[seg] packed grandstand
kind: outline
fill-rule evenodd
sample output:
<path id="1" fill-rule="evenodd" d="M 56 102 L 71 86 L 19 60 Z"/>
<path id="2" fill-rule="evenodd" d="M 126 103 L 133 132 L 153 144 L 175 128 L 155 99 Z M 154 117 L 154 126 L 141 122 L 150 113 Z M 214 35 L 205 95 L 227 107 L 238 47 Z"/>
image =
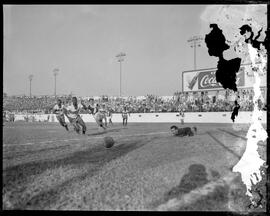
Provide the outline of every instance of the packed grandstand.
<path id="1" fill-rule="evenodd" d="M 93 97 L 95 103 L 105 103 L 108 109 L 109 109 L 114 113 L 120 113 L 125 105 L 131 113 L 168 112 L 179 112 L 179 106 L 186 112 L 218 112 L 231 111 L 236 97 L 231 90 L 222 90 L 220 91 L 185 92 L 175 92 L 173 96 L 159 96 L 151 95 L 132 97 L 112 97 L 106 96 L 94 97 L 89 96 L 85 97 L 78 97 L 79 101 L 83 100 L 86 101 Z M 52 109 L 56 102 L 56 98 L 53 96 L 35 96 L 31 97 L 25 96 L 10 96 L 4 95 L 3 100 L 3 110 L 15 114 L 35 113 L 44 114 L 48 114 L 52 113 Z M 252 89 L 239 89 L 237 97 L 240 105 L 241 106 L 240 111 L 253 111 L 253 104 L 252 100 L 254 93 Z M 265 89 L 262 89 L 262 97 L 259 103 L 261 109 L 266 109 L 266 94 Z M 56 97 L 62 99 L 63 103 L 66 104 L 70 102 L 73 95 L 68 95 Z"/>

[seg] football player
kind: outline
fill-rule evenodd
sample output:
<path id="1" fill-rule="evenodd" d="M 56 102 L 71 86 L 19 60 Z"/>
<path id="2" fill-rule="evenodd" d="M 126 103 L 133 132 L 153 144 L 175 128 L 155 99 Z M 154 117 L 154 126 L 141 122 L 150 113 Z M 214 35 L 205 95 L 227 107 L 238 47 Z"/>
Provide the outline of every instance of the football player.
<path id="1" fill-rule="evenodd" d="M 66 114 L 70 122 L 74 127 L 75 130 L 79 135 L 80 131 L 80 125 L 82 128 L 82 134 L 85 134 L 86 130 L 86 126 L 83 120 L 79 114 L 80 110 L 84 109 L 82 104 L 78 104 L 77 99 L 76 97 L 72 97 L 72 104 L 70 105 L 65 108 L 66 112 Z"/>
<path id="2" fill-rule="evenodd" d="M 197 134 L 197 128 L 195 126 L 192 128 L 189 127 L 179 128 L 176 126 L 174 125 L 170 127 L 170 130 L 173 135 L 182 137 L 185 136 L 194 136 L 194 134 Z"/>
<path id="3" fill-rule="evenodd" d="M 65 121 L 64 109 L 64 105 L 62 103 L 61 99 L 59 99 L 58 98 L 57 103 L 53 108 L 53 114 L 56 114 L 56 117 L 59 122 L 61 126 L 65 127 L 65 128 L 68 132 L 68 129 L 69 131 L 67 123 Z"/>

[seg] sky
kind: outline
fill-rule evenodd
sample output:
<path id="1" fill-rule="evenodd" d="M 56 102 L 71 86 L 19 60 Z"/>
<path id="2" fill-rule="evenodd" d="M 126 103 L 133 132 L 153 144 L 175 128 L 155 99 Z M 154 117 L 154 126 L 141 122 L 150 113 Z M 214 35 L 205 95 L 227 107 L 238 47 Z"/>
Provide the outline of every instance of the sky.
<path id="1" fill-rule="evenodd" d="M 206 11 L 210 8 L 206 5 L 19 5 L 4 5 L 4 58 L 3 83 L 4 91 L 9 95 L 29 95 L 30 89 L 29 75 L 33 74 L 32 87 L 32 95 L 54 95 L 54 81 L 53 70 L 58 67 L 59 71 L 57 78 L 57 94 L 74 94 L 80 96 L 97 96 L 101 95 L 120 96 L 120 65 L 115 56 L 121 52 L 127 54 L 122 63 L 122 96 L 140 96 L 150 94 L 165 96 L 173 95 L 174 92 L 182 90 L 181 71 L 194 70 L 194 50 L 188 40 L 193 36 L 205 36 L 210 30 Z M 196 50 L 196 61 L 197 69 L 216 67 L 218 58 L 209 56 L 204 41 Z"/>

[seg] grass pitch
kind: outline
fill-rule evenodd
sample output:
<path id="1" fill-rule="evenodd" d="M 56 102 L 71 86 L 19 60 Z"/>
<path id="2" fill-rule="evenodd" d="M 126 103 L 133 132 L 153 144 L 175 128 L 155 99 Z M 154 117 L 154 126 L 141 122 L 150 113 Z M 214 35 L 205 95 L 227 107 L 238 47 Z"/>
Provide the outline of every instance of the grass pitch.
<path id="1" fill-rule="evenodd" d="M 126 128 L 119 124 L 115 124 L 104 133 L 98 131 L 96 124 L 87 124 L 87 135 L 77 135 L 70 126 L 69 133 L 57 123 L 32 123 L 14 122 L 3 125 L 3 209 L 59 210 L 158 210 L 160 206 L 170 202 L 170 200 L 181 200 L 182 195 L 187 195 L 192 191 L 223 178 L 232 173 L 231 169 L 239 160 L 244 152 L 246 143 L 245 136 L 249 125 L 243 125 L 235 131 L 230 124 L 185 124 L 184 126 L 197 126 L 198 134 L 192 137 L 174 137 L 169 132 L 169 127 L 174 123 L 130 123 Z M 238 173 L 233 173 L 238 180 L 231 184 L 215 187 L 213 191 L 198 197 L 182 206 L 175 206 L 165 205 L 165 210 L 190 210 L 243 211 L 247 205 L 247 199 L 244 194 L 246 189 L 241 183 Z M 103 141 L 104 136 L 111 136 L 115 141 L 115 145 L 109 149 L 105 148 Z M 265 146 L 263 145 L 259 147 L 260 156 L 266 161 L 266 153 Z M 237 196 L 243 199 L 241 203 L 232 202 Z M 201 167 L 201 171 L 190 167 Z M 231 196 L 237 189 L 239 194 Z M 234 190 L 230 189 L 233 184 Z M 183 125 L 177 124 L 180 128 Z"/>

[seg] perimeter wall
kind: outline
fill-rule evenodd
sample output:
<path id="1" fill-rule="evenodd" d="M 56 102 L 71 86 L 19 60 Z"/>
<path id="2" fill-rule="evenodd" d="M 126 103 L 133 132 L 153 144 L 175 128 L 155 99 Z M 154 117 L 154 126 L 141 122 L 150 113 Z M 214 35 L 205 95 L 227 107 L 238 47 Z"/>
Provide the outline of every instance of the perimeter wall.
<path id="1" fill-rule="evenodd" d="M 232 123 L 231 116 L 231 112 L 186 112 L 184 119 L 185 123 Z M 149 123 L 167 123 L 180 122 L 180 118 L 178 113 L 131 113 L 128 118 L 128 122 Z M 28 115 L 15 115 L 15 121 L 26 121 L 27 117 L 29 122 L 57 122 L 55 114 L 33 115 Z M 235 123 L 251 123 L 252 119 L 252 112 L 240 112 L 236 118 Z M 82 114 L 81 116 L 85 122 L 95 122 L 94 117 L 88 114 Z M 121 114 L 113 114 L 112 121 L 116 123 L 122 122 Z M 266 123 L 266 111 L 262 111 L 262 123 Z M 67 123 L 68 121 L 67 117 L 66 119 Z"/>

